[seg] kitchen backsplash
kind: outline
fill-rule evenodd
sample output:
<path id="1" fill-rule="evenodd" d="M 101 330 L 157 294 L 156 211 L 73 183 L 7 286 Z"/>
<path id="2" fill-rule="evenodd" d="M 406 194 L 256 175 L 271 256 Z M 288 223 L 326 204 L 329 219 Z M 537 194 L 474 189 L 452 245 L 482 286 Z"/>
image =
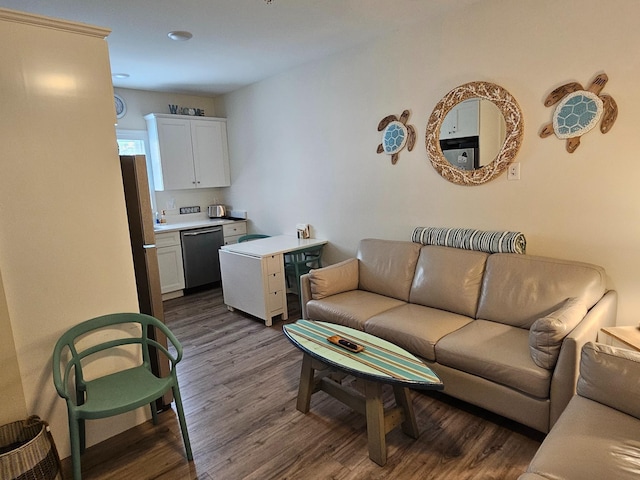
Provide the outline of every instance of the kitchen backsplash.
<path id="1" fill-rule="evenodd" d="M 224 197 L 220 193 L 220 189 L 208 188 L 207 189 L 197 190 L 155 191 L 156 209 L 160 212 L 165 209 L 165 215 L 168 223 L 182 222 L 204 218 L 208 218 L 207 213 L 207 206 L 216 203 L 224 203 Z M 180 207 L 200 206 L 200 212 L 196 213 L 180 214 Z"/>
<path id="2" fill-rule="evenodd" d="M 161 191 L 154 192 L 156 209 L 159 214 L 164 210 L 166 223 L 178 223 L 194 221 L 208 218 L 208 206 L 214 204 L 224 204 L 228 207 L 227 212 L 230 212 L 233 205 L 226 204 L 224 198 L 219 189 L 212 188 L 197 190 Z M 200 206 L 200 212 L 188 213 L 180 213 L 181 208 L 189 207 Z M 246 215 L 245 211 L 241 210 L 237 213 Z"/>

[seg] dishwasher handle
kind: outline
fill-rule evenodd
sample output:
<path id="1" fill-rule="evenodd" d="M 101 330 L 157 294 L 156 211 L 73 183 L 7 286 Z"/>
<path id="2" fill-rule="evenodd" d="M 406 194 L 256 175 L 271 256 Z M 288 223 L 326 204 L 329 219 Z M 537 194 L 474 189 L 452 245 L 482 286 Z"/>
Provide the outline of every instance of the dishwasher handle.
<path id="1" fill-rule="evenodd" d="M 195 236 L 203 234 L 213 233 L 222 231 L 222 228 L 217 228 L 205 230 L 200 230 L 193 232 L 182 232 L 183 237 L 184 236 Z"/>

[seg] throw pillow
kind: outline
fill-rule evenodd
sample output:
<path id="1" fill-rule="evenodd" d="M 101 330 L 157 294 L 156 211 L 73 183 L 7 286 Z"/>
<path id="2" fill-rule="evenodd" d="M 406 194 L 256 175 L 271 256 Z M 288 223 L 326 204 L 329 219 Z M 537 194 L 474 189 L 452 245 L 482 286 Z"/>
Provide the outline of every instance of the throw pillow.
<path id="1" fill-rule="evenodd" d="M 354 258 L 320 269 L 312 269 L 309 274 L 312 299 L 317 300 L 333 295 L 344 292 L 357 289 L 359 281 L 358 259 Z"/>
<path id="2" fill-rule="evenodd" d="M 551 370 L 555 367 L 559 354 L 563 339 L 584 317 L 587 311 L 585 305 L 576 298 L 569 298 L 555 311 L 542 318 L 537 319 L 531 326 L 529 336 L 529 344 L 531 357 L 536 365 L 546 369 Z"/>

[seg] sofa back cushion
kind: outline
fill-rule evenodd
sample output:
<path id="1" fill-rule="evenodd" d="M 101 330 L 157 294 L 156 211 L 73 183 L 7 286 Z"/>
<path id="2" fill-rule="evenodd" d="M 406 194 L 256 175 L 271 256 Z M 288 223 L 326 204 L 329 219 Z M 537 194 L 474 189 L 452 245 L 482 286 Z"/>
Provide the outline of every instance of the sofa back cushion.
<path id="1" fill-rule="evenodd" d="M 640 419 L 640 368 L 640 353 L 634 351 L 591 342 L 589 342 L 583 346 L 581 353 L 580 374 L 577 385 L 577 394 Z"/>
<path id="2" fill-rule="evenodd" d="M 576 297 L 588 310 L 603 296 L 606 286 L 606 275 L 601 267 L 589 264 L 551 258 L 525 255 L 499 253 L 491 255 L 487 260 L 476 318 L 495 321 L 527 329 L 538 319 L 558 309 L 567 298 Z"/>
<path id="3" fill-rule="evenodd" d="M 439 246 L 425 246 L 421 249 L 412 284 L 409 302 L 456 313 L 474 318 L 476 313 L 477 305 L 486 261 L 489 254 L 482 252 Z"/>
<path id="4" fill-rule="evenodd" d="M 359 289 L 383 295 L 405 301 L 409 301 L 409 294 L 421 246 L 414 242 L 373 239 L 363 239 L 360 243 L 357 257 L 359 261 Z"/>

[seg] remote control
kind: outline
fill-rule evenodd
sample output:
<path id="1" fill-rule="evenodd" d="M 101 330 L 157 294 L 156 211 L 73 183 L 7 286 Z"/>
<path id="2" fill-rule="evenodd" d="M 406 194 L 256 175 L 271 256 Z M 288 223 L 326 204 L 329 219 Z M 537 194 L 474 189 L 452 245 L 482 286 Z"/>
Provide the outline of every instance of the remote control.
<path id="1" fill-rule="evenodd" d="M 364 350 L 364 346 L 358 344 L 354 342 L 341 337 L 337 335 L 335 335 L 327 338 L 328 341 L 348 350 L 354 353 L 358 353 Z"/>
<path id="2" fill-rule="evenodd" d="M 342 346 L 343 346 L 348 349 L 352 350 L 356 350 L 357 349 L 357 345 L 344 339 L 341 339 L 337 342 Z"/>

